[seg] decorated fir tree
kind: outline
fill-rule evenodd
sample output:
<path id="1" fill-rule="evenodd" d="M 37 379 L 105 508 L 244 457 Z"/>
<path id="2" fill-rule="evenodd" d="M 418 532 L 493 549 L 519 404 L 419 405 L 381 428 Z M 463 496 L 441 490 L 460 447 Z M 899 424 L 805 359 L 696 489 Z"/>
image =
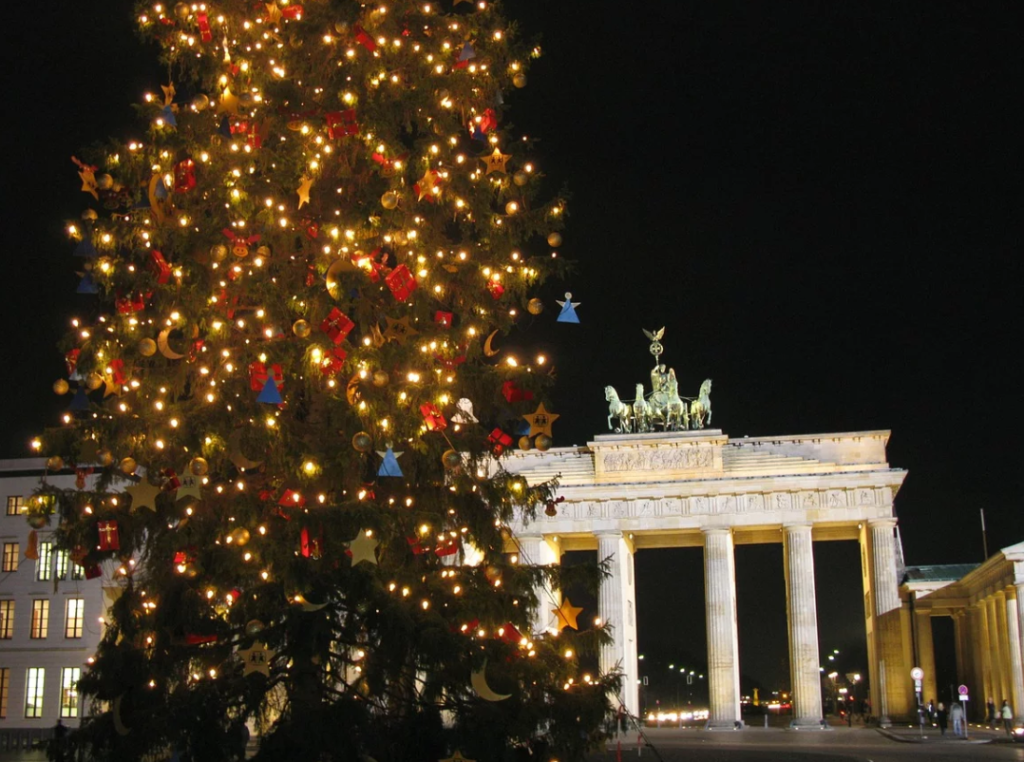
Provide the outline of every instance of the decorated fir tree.
<path id="1" fill-rule="evenodd" d="M 603 630 L 536 632 L 532 625 L 546 585 L 598 584 L 599 568 L 542 569 L 519 555 L 508 524 L 515 510 L 531 513 L 551 501 L 552 484 L 531 484 L 502 470 L 501 460 L 551 380 L 537 360 L 493 357 L 490 338 L 545 310 L 535 289 L 555 268 L 564 199 L 544 193 L 529 143 L 506 132 L 502 92 L 525 86 L 527 64 L 536 54 L 489 0 L 272 1 L 214 0 L 203 3 L 140 3 L 136 14 L 142 35 L 160 45 L 171 79 L 139 106 L 146 124 L 135 137 L 76 157 L 88 209 L 70 228 L 83 273 L 79 292 L 96 295 L 92 314 L 78 316 L 64 347 L 69 376 L 54 388 L 72 398 L 63 425 L 37 443 L 54 468 L 96 465 L 96 486 L 61 492 L 44 486 L 30 520 L 49 525 L 89 575 L 105 574 L 117 592 L 101 646 L 79 687 L 100 711 L 74 738 L 98 760 L 134 760 L 172 752 L 193 760 L 233 759 L 244 744 L 246 722 L 260 734 L 259 760 L 439 760 L 459 750 L 474 760 L 503 760 L 516 746 L 558 760 L 578 758 L 600 738 L 614 675 L 587 674 L 581 664 L 608 636 Z M 550 447 L 544 433 L 520 440 L 520 446 Z M 539 318 L 555 324 L 555 307 Z"/>

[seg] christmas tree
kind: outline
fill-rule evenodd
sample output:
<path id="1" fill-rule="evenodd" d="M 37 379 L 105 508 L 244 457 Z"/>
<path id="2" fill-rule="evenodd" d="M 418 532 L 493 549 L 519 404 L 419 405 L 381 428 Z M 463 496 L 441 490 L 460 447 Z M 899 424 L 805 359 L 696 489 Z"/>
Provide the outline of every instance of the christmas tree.
<path id="1" fill-rule="evenodd" d="M 437 760 L 461 753 L 479 760 L 503 759 L 517 746 L 547 758 L 578 759 L 600 739 L 616 675 L 587 673 L 587 661 L 610 636 L 600 627 L 575 632 L 575 608 L 564 607 L 561 632 L 535 630 L 536 612 L 553 608 L 550 589 L 600 584 L 600 567 L 541 568 L 520 554 L 508 525 L 515 511 L 556 510 L 552 484 L 531 484 L 500 466 L 527 417 L 532 426 L 518 446 L 550 448 L 550 418 L 541 404 L 551 379 L 544 358 L 496 356 L 491 338 L 517 330 L 522 319 L 556 321 L 536 293 L 545 276 L 556 274 L 565 195 L 545 191 L 529 143 L 506 129 L 503 93 L 526 86 L 527 66 L 540 50 L 521 39 L 491 0 L 268 2 L 213 0 L 203 3 L 141 3 L 136 12 L 141 35 L 159 45 L 170 79 L 138 106 L 145 124 L 136 137 L 86 152 L 74 160 L 90 207 L 69 229 L 81 267 L 80 294 L 95 294 L 92 314 L 78 316 L 63 348 L 69 373 L 54 389 L 73 396 L 63 424 L 36 441 L 52 469 L 96 467 L 95 485 L 66 492 L 43 486 L 29 520 L 50 526 L 88 576 L 106 574 L 117 591 L 101 646 L 79 687 L 99 712 L 73 738 L 97 760 L 132 760 L 172 753 L 193 760 L 235 759 L 245 745 L 245 724 L 257 729 L 260 760 Z"/>

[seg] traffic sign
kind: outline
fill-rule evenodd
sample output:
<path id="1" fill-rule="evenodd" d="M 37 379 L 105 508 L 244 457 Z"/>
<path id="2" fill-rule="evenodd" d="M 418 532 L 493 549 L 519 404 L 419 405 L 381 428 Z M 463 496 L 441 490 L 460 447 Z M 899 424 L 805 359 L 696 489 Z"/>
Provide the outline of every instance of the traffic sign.
<path id="1" fill-rule="evenodd" d="M 918 667 L 914 667 L 911 671 L 911 675 L 914 680 L 922 680 L 924 676 L 924 672 L 922 668 Z"/>
<path id="2" fill-rule="evenodd" d="M 968 687 L 965 685 L 960 685 L 958 689 L 958 693 L 965 696 L 969 694 Z"/>

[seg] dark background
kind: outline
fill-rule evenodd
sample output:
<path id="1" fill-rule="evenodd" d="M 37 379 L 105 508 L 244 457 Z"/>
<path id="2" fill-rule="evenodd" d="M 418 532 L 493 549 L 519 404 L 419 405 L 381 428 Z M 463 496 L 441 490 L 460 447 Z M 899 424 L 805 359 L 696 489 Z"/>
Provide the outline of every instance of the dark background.
<path id="1" fill-rule="evenodd" d="M 573 192 L 562 254 L 580 263 L 576 276 L 547 290 L 548 308 L 532 328 L 551 348 L 558 372 L 556 445 L 582 444 L 605 428 L 604 385 L 629 390 L 650 371 L 644 328 L 666 327 L 664 362 L 676 369 L 683 395 L 694 395 L 705 376 L 714 378 L 714 423 L 732 437 L 891 429 L 890 463 L 910 472 L 896 504 L 908 564 L 982 561 L 979 509 L 985 508 L 992 550 L 1024 539 L 1018 480 L 1020 471 L 1021 163 L 1024 25 L 1014 2 L 611 2 L 607 0 L 508 0 L 507 8 L 526 35 L 542 34 L 545 55 L 531 71 L 527 89 L 509 95 L 515 128 L 539 139 L 539 167 Z M 81 0 L 49 6 L 21 5 L 5 15 L 3 206 L 3 353 L 12 383 L 2 415 L 0 455 L 26 456 L 25 443 L 67 405 L 49 390 L 63 368 L 55 345 L 74 306 L 76 278 L 63 226 L 85 207 L 70 155 L 107 135 L 141 135 L 130 106 L 166 80 L 151 51 L 137 42 L 128 0 Z M 641 649 L 651 661 L 704 662 L 703 568 L 699 551 L 646 551 L 637 555 Z M 769 687 L 788 682 L 782 562 L 779 546 L 753 546 L 737 550 L 742 671 Z M 816 548 L 821 650 L 853 654 L 840 671 L 865 670 L 858 556 L 854 543 Z M 580 325 L 556 324 L 553 298 L 568 288 L 579 302 Z"/>

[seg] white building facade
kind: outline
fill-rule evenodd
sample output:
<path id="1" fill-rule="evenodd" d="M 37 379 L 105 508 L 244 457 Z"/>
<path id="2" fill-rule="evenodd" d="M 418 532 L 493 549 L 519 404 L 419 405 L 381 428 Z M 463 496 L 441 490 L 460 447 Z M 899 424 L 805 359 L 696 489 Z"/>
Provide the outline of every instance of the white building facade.
<path id="1" fill-rule="evenodd" d="M 35 459 L 0 460 L 0 498 L 5 512 L 0 516 L 0 545 L 2 549 L 2 571 L 0 575 L 0 749 L 13 745 L 11 738 L 23 738 L 52 728 L 59 718 L 66 726 L 77 727 L 86 710 L 76 685 L 97 647 L 103 631 L 102 619 L 107 605 L 104 599 L 104 576 L 86 581 L 82 567 L 73 563 L 66 552 L 56 551 L 51 525 L 35 531 L 35 538 L 23 512 L 27 503 L 39 487 L 44 474 L 45 460 Z M 46 481 L 62 488 L 75 487 L 75 473 L 47 474 Z M 33 544 L 38 559 L 25 557 Z"/>

